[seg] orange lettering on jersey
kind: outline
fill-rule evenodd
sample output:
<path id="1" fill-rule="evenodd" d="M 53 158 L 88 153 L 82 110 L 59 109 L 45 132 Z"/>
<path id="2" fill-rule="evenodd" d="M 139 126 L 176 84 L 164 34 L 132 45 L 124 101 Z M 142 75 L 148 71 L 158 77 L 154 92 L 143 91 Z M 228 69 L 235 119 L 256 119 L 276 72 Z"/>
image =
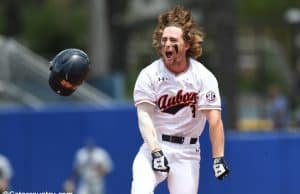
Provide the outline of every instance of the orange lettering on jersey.
<path id="1" fill-rule="evenodd" d="M 163 95 L 160 97 L 157 103 L 161 111 L 164 112 L 172 114 L 176 114 L 180 109 L 186 106 L 193 105 L 195 105 L 197 101 L 197 93 L 195 92 L 189 92 L 183 93 L 182 89 L 181 91 L 180 89 L 175 96 Z"/>

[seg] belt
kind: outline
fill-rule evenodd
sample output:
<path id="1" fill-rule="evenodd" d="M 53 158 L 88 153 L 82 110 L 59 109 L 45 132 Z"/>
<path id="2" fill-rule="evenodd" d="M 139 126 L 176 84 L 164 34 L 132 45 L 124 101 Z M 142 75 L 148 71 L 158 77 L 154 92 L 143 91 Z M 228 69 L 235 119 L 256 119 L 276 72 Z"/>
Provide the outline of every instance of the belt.
<path id="1" fill-rule="evenodd" d="M 190 138 L 177 136 L 173 136 L 162 134 L 162 140 L 165 141 L 166 141 L 179 144 L 196 144 L 196 143 L 198 139 L 199 138 Z M 187 142 L 184 141 L 187 140 Z M 188 140 L 189 138 L 189 142 Z"/>

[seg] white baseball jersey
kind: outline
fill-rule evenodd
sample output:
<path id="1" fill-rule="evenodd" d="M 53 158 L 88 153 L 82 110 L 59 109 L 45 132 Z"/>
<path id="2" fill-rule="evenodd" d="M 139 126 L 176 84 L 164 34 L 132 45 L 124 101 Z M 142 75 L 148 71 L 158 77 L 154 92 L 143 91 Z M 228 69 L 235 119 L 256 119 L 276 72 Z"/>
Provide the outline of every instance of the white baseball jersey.
<path id="1" fill-rule="evenodd" d="M 135 106 L 143 102 L 152 103 L 155 107 L 155 111 L 153 115 L 153 122 L 158 138 L 159 145 L 167 159 L 170 169 L 169 173 L 153 171 L 152 164 L 151 149 L 144 143 L 141 147 L 133 162 L 133 178 L 131 190 L 131 194 L 138 194 L 145 193 L 153 194 L 156 186 L 161 182 L 168 178 L 168 188 L 171 194 L 194 194 L 198 193 L 199 174 L 200 164 L 200 146 L 198 141 L 191 144 L 191 138 L 198 138 L 203 131 L 205 125 L 206 119 L 200 110 L 207 109 L 221 109 L 221 103 L 217 80 L 211 72 L 200 63 L 193 59 L 189 59 L 189 66 L 187 70 L 179 75 L 175 75 L 168 70 L 161 59 L 155 61 L 142 70 L 137 79 L 134 90 L 134 98 Z M 162 137 L 163 134 L 184 137 L 183 144 L 164 141 Z"/>
<path id="2" fill-rule="evenodd" d="M 104 149 L 98 147 L 94 147 L 92 151 L 88 151 L 88 149 L 86 148 L 82 148 L 76 153 L 75 167 L 78 171 L 80 177 L 80 181 L 77 194 L 103 194 L 104 192 L 104 179 L 99 174 L 99 166 L 101 166 L 106 172 L 110 172 L 111 171 L 113 166 L 112 161 L 109 155 Z"/>
<path id="3" fill-rule="evenodd" d="M 136 82 L 134 90 L 134 101 L 136 105 L 142 102 L 147 102 L 156 105 L 153 121 L 158 134 L 163 134 L 192 137 L 196 137 L 200 136 L 203 130 L 206 120 L 204 116 L 199 110 L 204 109 L 221 109 L 221 103 L 217 80 L 209 70 L 199 62 L 193 59 L 190 59 L 190 64 L 188 69 L 184 72 L 178 75 L 175 75 L 168 70 L 161 59 L 155 61 L 141 71 Z"/>
<path id="4" fill-rule="evenodd" d="M 0 154 L 0 170 L 2 174 L 2 177 L 9 180 L 10 179 L 12 178 L 13 172 L 11 165 L 9 161 L 4 155 Z"/>

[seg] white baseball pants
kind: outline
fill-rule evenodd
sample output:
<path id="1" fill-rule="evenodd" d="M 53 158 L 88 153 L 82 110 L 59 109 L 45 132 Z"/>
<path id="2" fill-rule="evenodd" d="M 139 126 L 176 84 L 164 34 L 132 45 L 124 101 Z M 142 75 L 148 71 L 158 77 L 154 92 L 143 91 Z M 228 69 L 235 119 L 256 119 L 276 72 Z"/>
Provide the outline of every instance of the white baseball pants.
<path id="1" fill-rule="evenodd" d="M 167 179 L 168 187 L 170 194 L 197 194 L 198 192 L 199 179 L 200 159 L 200 149 L 198 143 L 194 144 L 179 144 L 167 142 L 161 142 L 160 145 L 164 154 L 169 162 L 170 169 L 169 173 L 153 171 L 152 166 L 152 158 L 151 153 L 146 144 L 144 143 L 141 147 L 134 160 L 133 165 L 133 178 L 132 183 L 131 194 L 153 194 L 156 186 L 163 181 Z"/>

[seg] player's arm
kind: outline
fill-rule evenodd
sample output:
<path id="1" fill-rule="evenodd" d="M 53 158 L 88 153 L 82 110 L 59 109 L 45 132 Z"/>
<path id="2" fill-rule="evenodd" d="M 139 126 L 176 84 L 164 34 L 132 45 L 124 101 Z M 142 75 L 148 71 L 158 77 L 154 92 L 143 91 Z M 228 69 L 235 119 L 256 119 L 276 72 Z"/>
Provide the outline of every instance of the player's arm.
<path id="1" fill-rule="evenodd" d="M 213 158 L 219 157 L 223 157 L 224 155 L 224 132 L 223 123 L 221 117 L 221 112 L 222 111 L 213 109 L 211 110 L 203 110 L 203 112 L 205 115 L 208 121 L 210 129 L 209 128 L 210 139 L 212 146 L 212 154 Z"/>
<path id="2" fill-rule="evenodd" d="M 212 109 L 213 110 L 202 110 L 205 115 L 208 121 L 210 127 L 209 131 L 211 144 L 212 144 L 213 167 L 214 173 L 216 178 L 221 180 L 226 176 L 228 175 L 229 171 L 229 170 L 226 163 L 224 159 L 224 130 L 223 123 L 221 117 L 221 111 Z"/>
<path id="3" fill-rule="evenodd" d="M 146 102 L 144 102 L 137 105 L 138 122 L 140 131 L 145 143 L 146 143 L 151 151 L 152 152 L 158 151 L 161 150 L 159 144 L 158 146 L 157 135 L 152 120 L 154 112 L 154 105 L 151 104 Z"/>
<path id="4" fill-rule="evenodd" d="M 100 177 L 102 177 L 108 175 L 113 169 L 113 162 L 109 154 L 109 153 L 104 150 L 102 152 L 102 160 L 100 161 L 99 162 L 97 166 L 98 172 Z"/>
<path id="5" fill-rule="evenodd" d="M 146 143 L 151 151 L 152 159 L 152 167 L 154 171 L 157 171 L 168 172 L 169 170 L 168 162 L 161 149 L 158 143 L 158 141 L 156 131 L 152 120 L 154 112 L 155 107 L 152 104 L 144 102 L 145 103 L 138 104 L 137 107 L 138 120 L 140 131 L 145 143 Z"/>
<path id="6" fill-rule="evenodd" d="M 74 193 L 75 191 L 75 186 L 76 180 L 78 176 L 78 172 L 77 169 L 73 169 L 69 178 L 66 180 L 65 181 L 63 184 L 63 191 L 69 193 Z"/>

